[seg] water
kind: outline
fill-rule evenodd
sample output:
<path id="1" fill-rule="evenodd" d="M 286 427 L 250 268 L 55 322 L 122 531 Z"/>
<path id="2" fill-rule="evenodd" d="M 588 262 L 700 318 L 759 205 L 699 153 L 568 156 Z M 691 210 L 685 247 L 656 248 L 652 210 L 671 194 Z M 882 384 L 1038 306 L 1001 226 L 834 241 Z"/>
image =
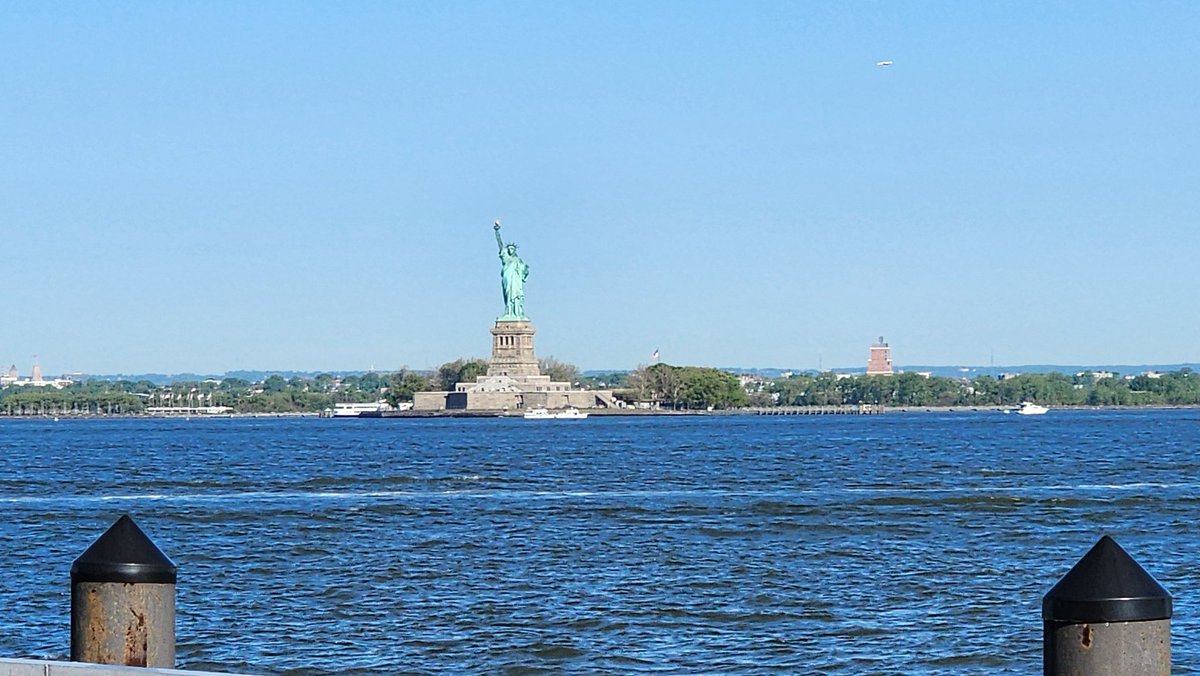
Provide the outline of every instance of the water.
<path id="1" fill-rule="evenodd" d="M 70 562 L 126 511 L 178 565 L 178 666 L 250 673 L 977 673 L 1037 673 L 1041 663 L 1040 597 L 1105 533 L 1111 534 L 1175 596 L 1174 673 L 1194 673 L 1200 561 L 1200 411 L 1055 411 L 1036 419 L 990 412 L 804 417 L 590 418 L 586 421 L 229 419 L 0 420 L 0 525 L 0 656 L 64 659 L 68 649 Z"/>

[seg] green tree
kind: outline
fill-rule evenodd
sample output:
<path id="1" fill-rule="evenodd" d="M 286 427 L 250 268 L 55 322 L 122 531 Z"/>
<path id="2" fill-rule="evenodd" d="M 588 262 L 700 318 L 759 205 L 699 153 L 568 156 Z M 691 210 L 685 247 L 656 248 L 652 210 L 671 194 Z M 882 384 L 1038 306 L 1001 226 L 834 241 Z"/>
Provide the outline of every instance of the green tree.
<path id="1" fill-rule="evenodd" d="M 411 402 L 415 392 L 428 391 L 431 387 L 429 377 L 403 369 L 401 371 L 391 374 L 388 379 L 388 391 L 385 398 L 391 406 L 398 407 L 401 402 Z"/>
<path id="2" fill-rule="evenodd" d="M 683 404 L 682 393 L 684 384 L 678 368 L 664 363 L 657 363 L 647 369 L 647 373 L 651 398 L 656 399 L 662 403 L 668 404 L 673 408 L 681 408 Z"/>
<path id="3" fill-rule="evenodd" d="M 459 358 L 454 361 L 443 364 L 438 369 L 436 378 L 438 387 L 444 391 L 453 391 L 456 384 L 460 382 L 473 382 L 477 376 L 486 374 L 488 366 L 486 361 L 479 359 L 466 360 Z"/>
<path id="4" fill-rule="evenodd" d="M 288 389 L 288 382 L 281 375 L 273 374 L 263 381 L 262 386 L 265 393 L 272 394 L 282 393 Z"/>
<path id="5" fill-rule="evenodd" d="M 386 376 L 372 371 L 360 376 L 358 385 L 363 392 L 380 393 L 384 391 L 388 385 Z"/>
<path id="6" fill-rule="evenodd" d="M 678 367 L 659 362 L 648 368 L 645 375 L 646 386 L 654 398 L 675 408 L 703 409 L 714 408 L 724 409 L 748 405 L 749 399 L 735 375 L 717 369 L 698 367 Z"/>
<path id="7" fill-rule="evenodd" d="M 550 355 L 539 360 L 539 370 L 542 375 L 550 376 L 552 381 L 574 383 L 578 381 L 579 377 L 579 372 L 577 367 L 571 363 L 562 362 Z"/>

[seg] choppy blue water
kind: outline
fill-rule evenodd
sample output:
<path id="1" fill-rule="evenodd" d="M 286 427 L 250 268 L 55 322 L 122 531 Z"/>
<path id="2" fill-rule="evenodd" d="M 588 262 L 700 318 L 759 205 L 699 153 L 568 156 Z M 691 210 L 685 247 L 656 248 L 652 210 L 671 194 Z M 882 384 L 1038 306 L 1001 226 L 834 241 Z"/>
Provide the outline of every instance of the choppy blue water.
<path id="1" fill-rule="evenodd" d="M 1194 673 L 1200 580 L 1200 411 L 1056 411 L 1037 419 L 990 412 L 839 417 L 590 418 L 586 421 L 229 419 L 0 420 L 0 657 L 64 658 L 69 649 L 69 570 L 72 561 L 121 514 L 128 513 L 179 566 L 177 635 L 179 667 L 258 673 L 917 673 L 1037 673 L 1041 663 L 1040 597 L 1105 533 L 1111 534 L 1176 597 L 1173 625 L 1175 673 Z"/>

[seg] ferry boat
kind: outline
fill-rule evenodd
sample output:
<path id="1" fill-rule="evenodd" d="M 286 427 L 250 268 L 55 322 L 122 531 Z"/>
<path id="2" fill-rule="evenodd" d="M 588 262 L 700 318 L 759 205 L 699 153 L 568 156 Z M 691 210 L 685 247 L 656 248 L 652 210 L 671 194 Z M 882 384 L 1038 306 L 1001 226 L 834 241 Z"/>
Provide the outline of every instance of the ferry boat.
<path id="1" fill-rule="evenodd" d="M 553 412 L 543 407 L 538 407 L 526 410 L 523 416 L 526 419 L 536 420 L 543 419 L 584 419 L 588 417 L 587 413 L 573 407 Z"/>
<path id="2" fill-rule="evenodd" d="M 1016 411 L 1019 415 L 1043 415 L 1049 410 L 1047 407 L 1039 405 L 1025 400 Z"/>
<path id="3" fill-rule="evenodd" d="M 373 402 L 335 403 L 333 408 L 327 408 L 322 413 L 322 417 L 336 418 L 339 417 L 361 417 L 365 414 L 374 414 L 394 410 L 386 401 L 381 400 Z M 405 410 L 403 404 L 400 410 Z"/>

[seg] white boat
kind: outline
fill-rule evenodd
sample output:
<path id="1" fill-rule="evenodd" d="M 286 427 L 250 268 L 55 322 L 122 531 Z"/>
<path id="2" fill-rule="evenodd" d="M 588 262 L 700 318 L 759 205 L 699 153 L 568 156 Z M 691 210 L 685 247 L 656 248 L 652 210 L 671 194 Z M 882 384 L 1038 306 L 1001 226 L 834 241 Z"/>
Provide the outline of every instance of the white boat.
<path id="1" fill-rule="evenodd" d="M 582 412 L 576 408 L 572 407 L 553 412 L 543 407 L 538 407 L 526 410 L 523 416 L 526 419 L 584 419 L 588 417 L 588 413 Z"/>
<path id="2" fill-rule="evenodd" d="M 327 409 L 322 413 L 323 417 L 360 417 L 366 414 L 375 414 L 394 409 L 384 400 L 373 402 L 335 403 L 333 409 Z"/>
<path id="3" fill-rule="evenodd" d="M 1016 411 L 1019 415 L 1043 415 L 1049 410 L 1047 407 L 1039 405 L 1025 400 Z"/>

